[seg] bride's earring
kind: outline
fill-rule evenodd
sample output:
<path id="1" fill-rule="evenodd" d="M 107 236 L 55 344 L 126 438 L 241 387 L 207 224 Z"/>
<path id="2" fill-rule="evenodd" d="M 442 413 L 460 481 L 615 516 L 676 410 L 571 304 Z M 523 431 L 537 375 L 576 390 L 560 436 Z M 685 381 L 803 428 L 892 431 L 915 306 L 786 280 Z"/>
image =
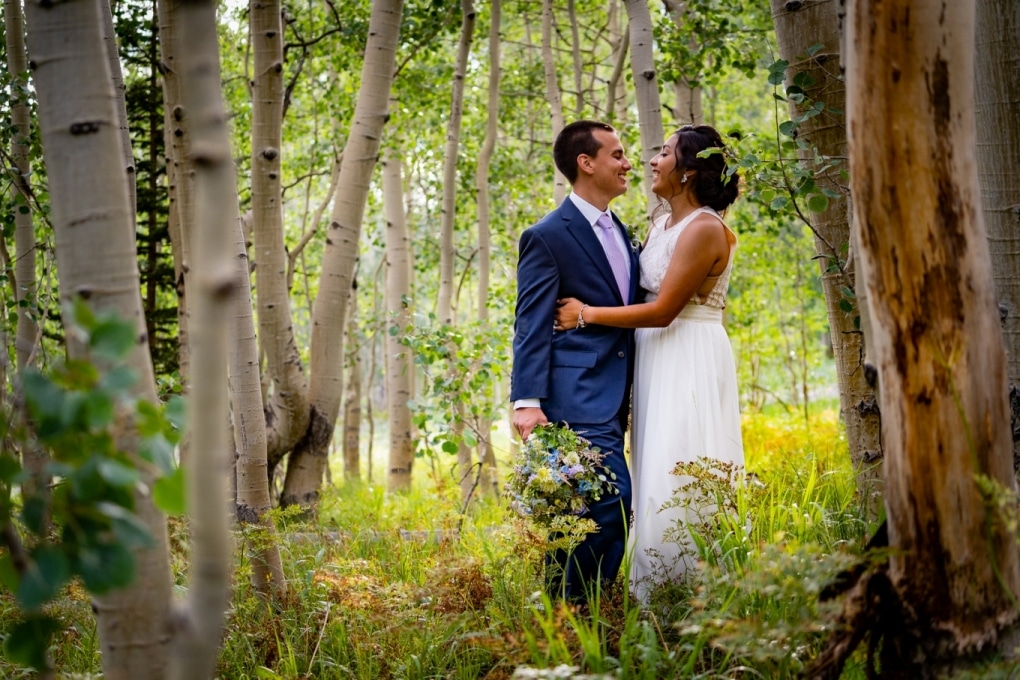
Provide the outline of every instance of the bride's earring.
<path id="1" fill-rule="evenodd" d="M 686 183 L 688 178 L 689 177 L 685 174 L 682 176 L 681 183 Z"/>

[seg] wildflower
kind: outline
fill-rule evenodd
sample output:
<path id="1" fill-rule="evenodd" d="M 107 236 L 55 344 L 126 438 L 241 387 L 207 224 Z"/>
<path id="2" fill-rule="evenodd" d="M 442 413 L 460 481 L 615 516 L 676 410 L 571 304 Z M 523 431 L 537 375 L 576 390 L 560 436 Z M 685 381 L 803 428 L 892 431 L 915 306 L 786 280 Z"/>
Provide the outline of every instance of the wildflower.
<path id="1" fill-rule="evenodd" d="M 589 505 L 606 494 L 619 494 L 614 481 L 616 476 L 602 466 L 603 454 L 586 440 L 567 428 L 549 425 L 537 428 L 525 443 L 513 468 L 506 489 L 506 495 L 511 498 L 510 509 L 518 515 L 549 529 L 560 523 L 565 516 L 576 516 L 587 512 Z"/>

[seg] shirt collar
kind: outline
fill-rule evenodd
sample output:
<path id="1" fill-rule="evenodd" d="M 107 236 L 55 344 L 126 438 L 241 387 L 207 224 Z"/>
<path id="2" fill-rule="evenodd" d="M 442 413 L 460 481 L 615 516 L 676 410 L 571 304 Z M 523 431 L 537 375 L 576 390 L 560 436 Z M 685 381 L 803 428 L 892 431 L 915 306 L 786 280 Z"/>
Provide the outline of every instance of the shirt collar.
<path id="1" fill-rule="evenodd" d="M 611 214 L 608 210 L 604 212 L 600 210 L 575 193 L 571 192 L 568 197 L 572 200 L 575 205 L 582 214 L 588 221 L 590 225 L 594 227 L 599 217 L 603 214 Z"/>

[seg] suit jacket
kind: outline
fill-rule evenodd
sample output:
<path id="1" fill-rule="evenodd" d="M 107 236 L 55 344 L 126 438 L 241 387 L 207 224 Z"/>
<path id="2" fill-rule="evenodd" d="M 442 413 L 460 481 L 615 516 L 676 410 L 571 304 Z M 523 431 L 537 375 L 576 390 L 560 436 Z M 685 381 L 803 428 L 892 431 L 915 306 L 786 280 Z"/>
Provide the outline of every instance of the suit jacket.
<path id="1" fill-rule="evenodd" d="M 592 306 L 617 306 L 635 301 L 639 280 L 638 251 L 630 247 L 631 276 L 628 300 L 623 300 L 604 250 L 593 228 L 569 197 L 561 205 L 523 233 L 520 240 L 517 281 L 518 287 L 513 348 L 514 354 L 511 383 L 511 399 L 539 398 L 546 417 L 552 422 L 603 424 L 618 416 L 626 424 L 629 391 L 633 373 L 634 330 L 593 325 L 564 332 L 553 332 L 557 298 L 574 297 Z M 623 226 L 614 218 L 616 225 L 623 233 L 625 243 L 630 244 Z"/>

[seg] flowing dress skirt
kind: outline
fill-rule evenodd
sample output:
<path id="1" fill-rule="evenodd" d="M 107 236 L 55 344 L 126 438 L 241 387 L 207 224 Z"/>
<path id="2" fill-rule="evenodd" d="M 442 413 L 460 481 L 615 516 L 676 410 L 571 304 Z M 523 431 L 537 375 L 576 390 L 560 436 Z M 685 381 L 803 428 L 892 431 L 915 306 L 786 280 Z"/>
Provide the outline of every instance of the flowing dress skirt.
<path id="1" fill-rule="evenodd" d="M 630 535 L 632 558 L 631 580 L 640 599 L 645 602 L 651 584 L 680 577 L 694 566 L 694 552 L 685 526 L 687 519 L 682 508 L 661 509 L 684 480 L 670 472 L 679 461 L 689 462 L 705 456 L 743 466 L 744 458 L 741 436 L 737 379 L 731 346 L 722 322 L 722 309 L 690 303 L 667 328 L 638 329 L 634 390 L 633 454 L 632 463 L 634 526 Z"/>

